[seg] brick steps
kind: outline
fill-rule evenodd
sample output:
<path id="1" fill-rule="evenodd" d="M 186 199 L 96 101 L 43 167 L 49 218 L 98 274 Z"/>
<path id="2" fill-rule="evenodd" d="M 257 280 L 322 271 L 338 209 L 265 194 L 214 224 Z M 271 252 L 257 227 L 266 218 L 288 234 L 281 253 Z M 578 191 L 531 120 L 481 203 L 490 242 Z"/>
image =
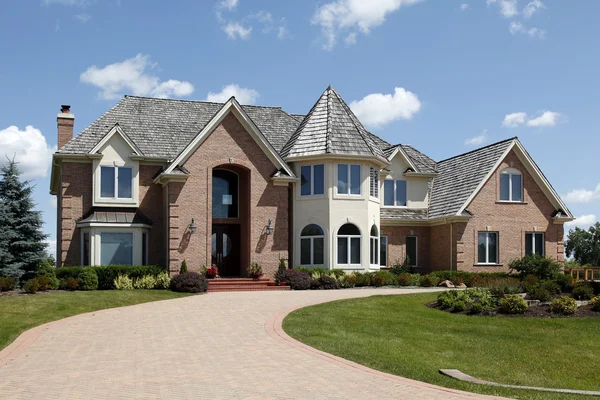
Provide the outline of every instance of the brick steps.
<path id="1" fill-rule="evenodd" d="M 275 282 L 266 278 L 257 279 L 243 278 L 223 278 L 219 279 L 212 279 L 208 281 L 208 292 L 221 292 L 244 291 L 273 291 L 290 290 L 290 286 L 276 286 Z"/>

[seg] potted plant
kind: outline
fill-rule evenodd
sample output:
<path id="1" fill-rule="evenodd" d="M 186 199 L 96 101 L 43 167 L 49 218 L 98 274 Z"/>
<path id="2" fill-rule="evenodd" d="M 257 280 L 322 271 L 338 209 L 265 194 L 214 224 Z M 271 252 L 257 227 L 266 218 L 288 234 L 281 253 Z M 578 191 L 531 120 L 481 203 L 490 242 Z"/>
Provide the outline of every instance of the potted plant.
<path id="1" fill-rule="evenodd" d="M 205 273 L 206 277 L 209 279 L 219 278 L 219 272 L 217 267 L 214 263 L 210 268 L 206 268 Z"/>
<path id="2" fill-rule="evenodd" d="M 262 269 L 261 265 L 258 263 L 253 263 L 248 267 L 247 271 L 249 276 L 250 277 L 254 279 L 258 279 L 262 277 L 264 275 Z"/>

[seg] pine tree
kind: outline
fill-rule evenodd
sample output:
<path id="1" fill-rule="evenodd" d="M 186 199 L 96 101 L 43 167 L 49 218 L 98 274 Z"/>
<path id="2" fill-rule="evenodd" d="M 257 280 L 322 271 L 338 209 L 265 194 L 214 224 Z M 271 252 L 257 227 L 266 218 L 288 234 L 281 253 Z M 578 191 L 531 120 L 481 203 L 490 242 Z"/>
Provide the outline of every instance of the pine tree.
<path id="1" fill-rule="evenodd" d="M 44 241 L 47 237 L 41 230 L 42 224 L 41 213 L 33 209 L 34 205 L 31 195 L 33 189 L 29 181 L 21 181 L 16 161 L 10 160 L 0 168 L 1 179 L 0 183 L 0 244 L 0 276 L 11 276 L 16 278 L 27 279 L 33 276 L 46 255 L 46 245 Z"/>

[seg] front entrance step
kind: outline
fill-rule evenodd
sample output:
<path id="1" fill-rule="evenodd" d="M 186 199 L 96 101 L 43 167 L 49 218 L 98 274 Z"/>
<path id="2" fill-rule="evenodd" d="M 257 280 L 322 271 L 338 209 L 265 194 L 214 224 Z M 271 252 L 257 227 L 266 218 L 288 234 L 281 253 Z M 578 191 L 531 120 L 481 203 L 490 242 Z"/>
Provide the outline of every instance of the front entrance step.
<path id="1" fill-rule="evenodd" d="M 256 279 L 246 278 L 223 278 L 219 279 L 212 279 L 208 281 L 208 292 L 242 291 L 283 290 L 290 290 L 290 286 L 276 286 L 275 282 L 267 278 Z"/>

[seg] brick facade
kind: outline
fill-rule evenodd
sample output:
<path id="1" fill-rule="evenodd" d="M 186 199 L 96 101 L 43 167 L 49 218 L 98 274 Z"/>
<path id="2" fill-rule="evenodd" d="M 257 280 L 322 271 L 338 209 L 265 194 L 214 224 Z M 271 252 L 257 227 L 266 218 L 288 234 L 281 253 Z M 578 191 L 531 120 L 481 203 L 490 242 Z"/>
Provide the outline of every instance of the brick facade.
<path id="1" fill-rule="evenodd" d="M 418 266 L 427 267 L 431 264 L 430 251 L 430 236 L 431 228 L 426 226 L 416 226 L 412 227 L 400 226 L 382 226 L 381 231 L 381 236 L 387 236 L 388 244 L 388 255 L 387 266 L 391 266 L 397 264 L 402 264 L 406 257 L 406 236 L 417 236 Z"/>

